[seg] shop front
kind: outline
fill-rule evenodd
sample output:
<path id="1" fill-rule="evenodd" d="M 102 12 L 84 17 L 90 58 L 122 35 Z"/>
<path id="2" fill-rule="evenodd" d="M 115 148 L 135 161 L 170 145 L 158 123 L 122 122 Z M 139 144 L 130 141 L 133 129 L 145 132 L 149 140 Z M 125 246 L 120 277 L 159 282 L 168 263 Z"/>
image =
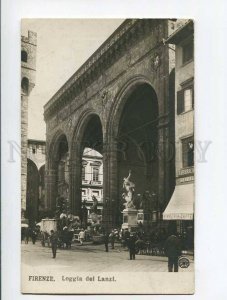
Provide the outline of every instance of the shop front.
<path id="1" fill-rule="evenodd" d="M 194 184 L 190 182 L 189 184 L 177 185 L 172 196 L 172 197 L 163 214 L 163 220 L 170 221 L 176 221 L 177 233 L 181 237 L 183 250 L 194 250 Z"/>

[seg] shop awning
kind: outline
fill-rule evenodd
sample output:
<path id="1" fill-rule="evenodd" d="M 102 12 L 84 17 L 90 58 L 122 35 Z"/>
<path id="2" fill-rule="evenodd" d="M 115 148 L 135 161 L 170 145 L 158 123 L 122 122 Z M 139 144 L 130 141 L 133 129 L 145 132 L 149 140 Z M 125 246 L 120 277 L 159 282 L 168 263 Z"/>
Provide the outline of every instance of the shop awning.
<path id="1" fill-rule="evenodd" d="M 174 192 L 170 201 L 163 214 L 163 219 L 166 220 L 191 220 L 193 219 L 194 209 L 194 184 L 186 184 L 182 185 L 177 185 L 175 188 Z"/>

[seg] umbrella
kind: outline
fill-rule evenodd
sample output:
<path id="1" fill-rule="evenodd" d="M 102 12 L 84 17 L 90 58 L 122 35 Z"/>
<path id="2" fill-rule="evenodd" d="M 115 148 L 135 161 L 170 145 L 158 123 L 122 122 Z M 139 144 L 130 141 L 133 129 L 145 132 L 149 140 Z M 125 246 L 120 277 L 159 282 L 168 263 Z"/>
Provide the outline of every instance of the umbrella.
<path id="1" fill-rule="evenodd" d="M 21 227 L 24 228 L 28 228 L 29 227 L 28 224 L 21 224 Z"/>

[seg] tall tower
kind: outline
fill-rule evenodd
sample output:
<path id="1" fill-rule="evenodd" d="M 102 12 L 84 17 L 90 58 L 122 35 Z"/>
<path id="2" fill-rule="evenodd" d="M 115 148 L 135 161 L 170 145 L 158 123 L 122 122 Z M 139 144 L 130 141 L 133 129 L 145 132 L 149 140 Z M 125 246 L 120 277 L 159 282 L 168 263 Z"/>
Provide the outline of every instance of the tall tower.
<path id="1" fill-rule="evenodd" d="M 27 174 L 27 143 L 28 121 L 28 99 L 30 94 L 32 90 L 35 85 L 36 65 L 36 56 L 37 36 L 36 32 L 28 31 L 28 37 L 21 36 L 21 209 L 22 219 L 24 218 L 24 214 L 26 210 L 26 196 Z"/>

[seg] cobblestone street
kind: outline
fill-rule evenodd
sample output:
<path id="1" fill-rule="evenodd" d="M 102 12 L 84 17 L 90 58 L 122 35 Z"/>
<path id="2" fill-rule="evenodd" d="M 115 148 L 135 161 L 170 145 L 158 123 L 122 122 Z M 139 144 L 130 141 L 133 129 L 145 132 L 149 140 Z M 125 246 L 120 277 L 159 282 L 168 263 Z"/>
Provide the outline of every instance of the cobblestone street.
<path id="1" fill-rule="evenodd" d="M 78 244 L 74 244 L 70 250 L 57 249 L 57 259 L 52 259 L 52 255 L 51 248 L 41 246 L 38 241 L 34 246 L 30 241 L 29 244 L 21 244 L 22 256 L 22 266 L 30 267 L 30 266 L 38 271 L 44 270 L 47 268 L 53 270 L 59 270 L 73 272 L 71 271 L 81 272 L 126 272 L 167 272 L 167 258 L 165 257 L 141 255 L 136 255 L 136 261 L 129 261 L 129 253 L 117 244 L 114 250 L 110 249 L 108 253 L 104 251 L 104 245 L 97 245 L 89 244 L 81 246 Z M 188 272 L 193 271 L 195 265 L 191 257 L 190 260 L 190 266 L 186 269 L 179 268 L 179 272 Z"/>

